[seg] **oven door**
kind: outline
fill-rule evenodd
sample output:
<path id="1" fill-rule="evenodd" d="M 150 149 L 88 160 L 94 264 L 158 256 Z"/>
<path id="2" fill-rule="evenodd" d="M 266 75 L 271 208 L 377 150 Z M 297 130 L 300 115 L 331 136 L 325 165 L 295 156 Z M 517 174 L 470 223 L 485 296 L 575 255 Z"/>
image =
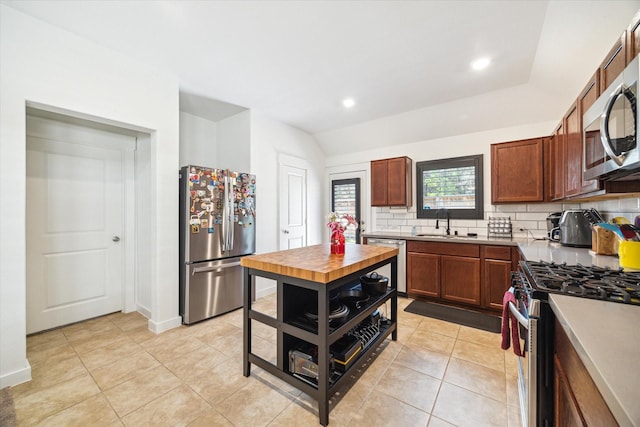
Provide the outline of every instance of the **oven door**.
<path id="1" fill-rule="evenodd" d="M 517 306 L 510 302 L 509 307 L 511 313 L 517 320 L 520 326 L 521 336 L 525 336 L 525 353 L 528 357 L 518 356 L 518 388 L 521 414 L 522 426 L 527 427 L 532 427 L 536 426 L 537 401 L 536 396 L 537 378 L 537 335 L 538 319 L 529 316 L 529 307 L 523 302 L 518 300 Z M 536 305 L 540 301 L 532 300 L 528 305 Z M 514 292 L 512 287 L 509 292 Z"/>

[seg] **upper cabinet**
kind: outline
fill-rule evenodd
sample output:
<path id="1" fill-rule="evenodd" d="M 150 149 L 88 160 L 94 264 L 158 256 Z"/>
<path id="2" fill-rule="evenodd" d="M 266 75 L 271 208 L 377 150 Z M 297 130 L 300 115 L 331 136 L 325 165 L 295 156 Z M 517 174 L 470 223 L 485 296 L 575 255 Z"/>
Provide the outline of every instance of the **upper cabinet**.
<path id="1" fill-rule="evenodd" d="M 550 181 L 547 185 L 551 201 L 559 201 L 565 199 L 583 199 L 608 196 L 609 194 L 630 192 L 639 187 L 638 181 L 632 183 L 606 182 L 598 179 L 584 180 L 584 170 L 604 162 L 606 155 L 599 138 L 594 135 L 584 135 L 583 116 L 586 112 L 633 58 L 640 52 L 640 11 L 629 27 L 615 42 L 611 49 L 569 109 L 557 127 L 551 140 L 548 152 L 550 158 L 545 163 L 550 169 Z"/>
<path id="2" fill-rule="evenodd" d="M 555 130 L 550 145 L 550 151 L 549 151 L 551 167 L 550 174 L 552 184 L 551 187 L 552 191 L 550 199 L 556 201 L 564 198 L 565 176 L 565 138 L 564 127 L 562 123 L 560 123 Z"/>
<path id="3" fill-rule="evenodd" d="M 575 104 L 571 106 L 563 120 L 563 125 L 565 141 L 565 161 L 566 159 L 564 197 L 570 197 L 575 196 L 598 190 L 600 186 L 599 180 L 594 180 L 584 181 L 583 174 L 585 159 L 583 155 L 585 148 L 583 143 L 582 122 L 582 110 L 579 99 Z"/>
<path id="4" fill-rule="evenodd" d="M 605 58 L 600 67 L 601 78 L 602 80 L 602 86 L 601 91 L 604 91 L 619 74 L 623 71 L 627 64 L 626 37 L 626 30 L 618 39 L 610 51 Z"/>
<path id="5" fill-rule="evenodd" d="M 491 145 L 491 196 L 493 204 L 504 203 L 544 202 L 544 137 L 524 140 L 508 142 Z"/>
<path id="6" fill-rule="evenodd" d="M 371 206 L 404 206 L 409 207 L 412 203 L 412 187 L 411 183 L 412 165 L 412 160 L 407 156 L 371 161 Z"/>
<path id="7" fill-rule="evenodd" d="M 634 17 L 631 24 L 628 28 L 626 33 L 627 37 L 626 41 L 627 59 L 627 64 L 640 53 L 640 10 Z"/>

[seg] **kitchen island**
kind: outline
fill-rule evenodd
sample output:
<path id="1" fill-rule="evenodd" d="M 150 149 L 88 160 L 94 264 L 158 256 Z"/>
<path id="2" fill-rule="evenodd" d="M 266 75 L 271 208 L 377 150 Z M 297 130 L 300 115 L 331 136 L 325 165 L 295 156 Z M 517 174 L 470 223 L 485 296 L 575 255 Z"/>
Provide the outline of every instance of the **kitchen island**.
<path id="1" fill-rule="evenodd" d="M 344 255 L 330 254 L 330 245 L 325 244 L 245 257 L 241 261 L 244 276 L 243 375 L 250 376 L 251 363 L 287 382 L 317 400 L 319 409 L 319 420 L 322 425 L 329 424 L 329 398 L 355 375 L 359 375 L 363 370 L 356 370 L 376 349 L 380 343 L 390 335 L 393 340 L 397 340 L 397 249 L 393 248 L 348 244 Z M 359 283 L 360 276 L 386 265 L 391 264 L 390 286 L 384 294 L 368 296 L 368 300 L 352 306 L 344 317 L 331 317 L 336 312 L 330 308 L 330 301 L 343 292 L 353 292 Z M 277 306 L 276 318 L 252 309 L 251 293 L 255 276 L 276 280 Z M 269 361 L 252 352 L 252 321 L 274 328 L 277 338 L 276 360 Z M 348 359 L 343 362 L 342 369 L 332 368 L 334 364 L 332 352 L 336 352 L 339 343 L 352 336 L 358 336 L 361 343 L 351 346 Z M 390 302 L 390 318 L 381 318 L 377 308 Z M 364 340 L 357 332 L 366 329 L 368 339 Z M 307 321 L 311 312 L 315 318 L 315 323 Z M 305 369 L 306 375 L 301 374 L 299 368 Z"/>

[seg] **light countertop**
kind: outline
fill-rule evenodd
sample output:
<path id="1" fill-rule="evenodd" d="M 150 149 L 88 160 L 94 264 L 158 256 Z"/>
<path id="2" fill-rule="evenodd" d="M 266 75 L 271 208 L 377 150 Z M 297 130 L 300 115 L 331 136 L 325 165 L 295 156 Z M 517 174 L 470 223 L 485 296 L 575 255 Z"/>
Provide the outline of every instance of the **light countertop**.
<path id="1" fill-rule="evenodd" d="M 444 232 L 440 235 L 414 235 L 410 233 L 396 232 L 368 232 L 362 235 L 368 238 L 381 238 L 405 240 L 426 241 L 451 242 L 460 243 L 468 243 L 490 245 L 518 246 L 519 242 L 524 241 L 525 243 L 528 239 L 508 238 L 496 238 L 479 235 L 475 237 L 470 237 L 465 234 L 445 236 Z"/>
<path id="2" fill-rule="evenodd" d="M 566 262 L 568 264 L 573 265 L 580 264 L 585 266 L 589 266 L 593 265 L 601 267 L 608 267 L 614 269 L 620 268 L 618 256 L 598 255 L 586 248 L 578 248 L 563 246 L 558 243 L 553 242 L 528 239 L 530 240 L 522 240 L 518 242 L 518 247 L 526 259 L 530 261 L 542 261 L 560 263 Z"/>
<path id="3" fill-rule="evenodd" d="M 640 359 L 640 307 L 591 299 L 552 294 L 549 299 L 553 310 L 579 356 L 617 421 L 622 426 L 640 426 L 640 371 L 637 366 Z"/>

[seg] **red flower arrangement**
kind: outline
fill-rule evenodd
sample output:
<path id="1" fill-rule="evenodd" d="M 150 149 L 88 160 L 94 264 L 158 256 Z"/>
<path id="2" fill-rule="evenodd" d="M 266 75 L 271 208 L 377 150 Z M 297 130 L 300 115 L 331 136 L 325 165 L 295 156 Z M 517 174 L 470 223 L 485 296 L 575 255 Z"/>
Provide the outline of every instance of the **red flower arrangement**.
<path id="1" fill-rule="evenodd" d="M 330 240 L 331 246 L 331 254 L 344 254 L 345 246 L 345 241 L 344 232 L 349 225 L 354 225 L 357 229 L 358 224 L 355 218 L 348 214 L 341 214 L 337 212 L 331 212 L 328 216 L 329 221 L 327 225 L 331 231 L 331 236 Z"/>

